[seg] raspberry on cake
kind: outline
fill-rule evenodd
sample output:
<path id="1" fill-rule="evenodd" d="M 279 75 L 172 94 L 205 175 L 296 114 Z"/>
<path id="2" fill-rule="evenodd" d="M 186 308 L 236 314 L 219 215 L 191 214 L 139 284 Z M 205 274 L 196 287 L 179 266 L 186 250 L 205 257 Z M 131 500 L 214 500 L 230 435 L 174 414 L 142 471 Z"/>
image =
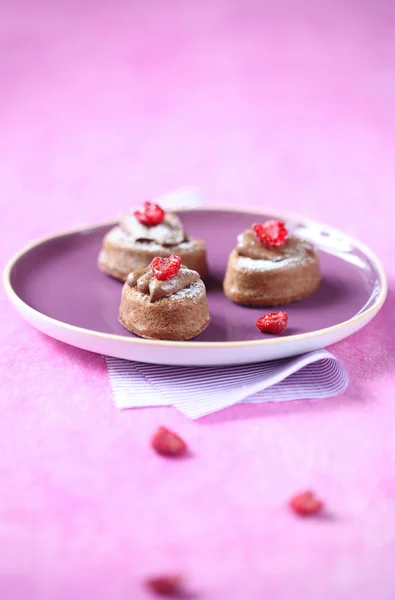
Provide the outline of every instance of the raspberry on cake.
<path id="1" fill-rule="evenodd" d="M 135 211 L 134 214 L 138 221 L 144 225 L 149 226 L 153 226 L 158 225 L 164 221 L 165 215 L 165 211 L 157 204 L 146 201 L 141 209 Z"/>
<path id="2" fill-rule="evenodd" d="M 121 218 L 120 223 L 106 234 L 98 260 L 98 267 L 107 274 L 124 281 L 131 272 L 149 266 L 155 257 L 168 258 L 172 255 L 179 255 L 186 267 L 198 272 L 202 278 L 206 278 L 208 271 L 205 243 L 185 233 L 181 221 L 177 215 L 167 212 L 157 204 L 150 202 L 145 202 L 142 207 L 126 214 Z"/>
<path id="3" fill-rule="evenodd" d="M 163 281 L 169 279 L 178 273 L 181 267 L 182 263 L 181 257 L 176 255 L 172 255 L 167 259 L 158 257 L 154 258 L 151 264 L 151 271 L 154 276 L 158 279 Z"/>
<path id="4" fill-rule="evenodd" d="M 288 236 L 288 232 L 285 226 L 284 222 L 280 221 L 271 220 L 261 224 L 255 224 L 253 227 L 254 232 L 261 243 L 262 242 L 267 248 L 277 248 L 284 244 Z"/>
<path id="5" fill-rule="evenodd" d="M 230 254 L 224 282 L 224 291 L 226 296 L 235 303 L 247 306 L 274 306 L 283 305 L 303 299 L 316 291 L 319 286 L 321 278 L 320 274 L 318 254 L 313 245 L 307 241 L 289 234 L 284 222 L 271 220 L 264 223 L 256 224 L 238 236 L 236 248 Z"/>
<path id="6" fill-rule="evenodd" d="M 209 324 L 210 320 L 205 286 L 198 273 L 183 266 L 180 256 L 173 255 L 168 258 L 155 257 L 150 266 L 130 273 L 123 287 L 119 312 L 119 320 L 124 327 L 138 336 L 150 339 L 175 340 L 181 341 L 190 339 L 197 336 L 205 330 Z"/>

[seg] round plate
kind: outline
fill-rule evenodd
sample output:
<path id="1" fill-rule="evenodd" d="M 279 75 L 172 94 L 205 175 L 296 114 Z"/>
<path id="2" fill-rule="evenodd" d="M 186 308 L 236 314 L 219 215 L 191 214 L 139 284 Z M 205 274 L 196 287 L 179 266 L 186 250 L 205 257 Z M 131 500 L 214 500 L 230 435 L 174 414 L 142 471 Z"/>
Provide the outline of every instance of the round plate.
<path id="1" fill-rule="evenodd" d="M 124 329 L 117 320 L 122 283 L 101 273 L 97 267 L 97 258 L 104 235 L 113 223 L 51 237 L 37 242 L 14 257 L 7 266 L 4 276 L 5 288 L 13 304 L 25 319 L 41 331 L 57 339 L 84 349 L 107 355 L 144 362 L 174 365 L 206 365 L 245 364 L 295 355 L 323 347 L 343 339 L 366 325 L 379 310 L 385 299 L 387 287 L 385 274 L 379 260 L 366 246 L 331 228 L 306 219 L 256 211 L 215 209 L 204 209 L 180 211 L 186 232 L 206 240 L 211 278 L 207 284 L 209 304 L 212 321 L 207 330 L 195 339 L 187 342 L 155 341 L 138 338 Z M 288 329 L 279 336 L 264 335 L 255 326 L 256 319 L 269 310 L 241 307 L 228 300 L 222 292 L 222 283 L 229 253 L 235 245 L 237 235 L 255 222 L 261 222 L 270 218 L 282 218 L 292 232 L 313 242 L 319 249 L 323 280 L 319 290 L 310 297 L 286 307 L 289 317 Z"/>

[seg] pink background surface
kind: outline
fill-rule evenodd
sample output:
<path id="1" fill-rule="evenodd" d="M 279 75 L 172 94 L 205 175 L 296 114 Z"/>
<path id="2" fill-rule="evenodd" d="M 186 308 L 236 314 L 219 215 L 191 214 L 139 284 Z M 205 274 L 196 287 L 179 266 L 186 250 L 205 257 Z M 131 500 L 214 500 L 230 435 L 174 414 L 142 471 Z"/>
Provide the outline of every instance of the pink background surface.
<path id="1" fill-rule="evenodd" d="M 190 422 L 172 409 L 115 411 L 103 358 L 48 339 L 20 320 L 2 293 L 0 300 L 1 379 L 0 460 L 0 598 L 16 600 L 56 599 L 137 600 L 149 598 L 140 581 L 148 573 L 166 570 L 184 573 L 197 598 L 218 599 L 389 600 L 395 598 L 395 377 L 394 304 L 395 14 L 394 3 L 382 1 L 282 2 L 227 0 L 23 3 L 0 1 L 0 154 L 1 262 L 32 238 L 109 218 L 139 200 L 185 184 L 197 184 L 210 203 L 252 205 L 297 212 L 332 224 L 364 240 L 381 256 L 389 276 L 390 294 L 382 313 L 363 331 L 332 349 L 348 367 L 352 383 L 344 396 L 330 401 L 235 407 L 197 422 Z M 176 464 L 156 457 L 147 445 L 154 428 L 163 423 L 182 433 L 195 453 L 191 459 Z M 300 521 L 286 511 L 287 496 L 305 486 L 317 489 L 334 515 L 333 521 Z"/>

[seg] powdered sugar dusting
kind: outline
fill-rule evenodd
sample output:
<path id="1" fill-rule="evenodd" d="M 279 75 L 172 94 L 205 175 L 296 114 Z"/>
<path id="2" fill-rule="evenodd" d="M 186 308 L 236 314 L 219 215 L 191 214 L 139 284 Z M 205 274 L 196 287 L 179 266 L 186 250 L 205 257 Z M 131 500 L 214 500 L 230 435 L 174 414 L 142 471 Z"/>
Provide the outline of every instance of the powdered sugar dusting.
<path id="1" fill-rule="evenodd" d="M 203 282 L 200 280 L 193 283 L 189 286 L 166 298 L 172 300 L 189 299 L 195 299 L 202 296 L 206 292 L 205 287 Z"/>
<path id="2" fill-rule="evenodd" d="M 268 247 L 260 241 L 252 229 L 248 229 L 239 235 L 237 239 L 236 253 L 240 256 L 247 257 L 257 261 L 282 262 L 289 258 L 301 257 L 301 256 L 314 254 L 314 250 L 312 245 L 306 241 L 294 236 L 289 236 L 285 242 L 277 247 L 273 248 Z"/>
<path id="3" fill-rule="evenodd" d="M 247 250 L 251 247 L 254 251 L 255 237 L 251 239 L 250 230 L 246 230 L 238 240 L 242 247 L 235 250 L 237 258 L 237 267 L 243 270 L 257 272 L 262 272 L 273 271 L 302 265 L 316 261 L 316 253 L 313 246 L 307 241 L 291 236 L 283 246 L 274 250 L 265 250 L 268 255 L 258 253 L 256 258 L 254 252 L 250 256 L 240 255 L 250 252 L 241 252 L 241 249 Z"/>
<path id="4" fill-rule="evenodd" d="M 175 245 L 181 243 L 185 236 L 183 226 L 178 216 L 171 213 L 166 214 L 163 222 L 155 226 L 147 226 L 139 222 L 133 213 L 128 213 L 121 219 L 120 226 L 134 241 L 143 240 L 151 240 L 161 245 Z"/>
<path id="5" fill-rule="evenodd" d="M 308 262 L 311 258 L 305 255 L 301 256 L 296 256 L 288 257 L 280 261 L 275 262 L 268 260 L 261 260 L 252 259 L 248 257 L 239 256 L 238 258 L 237 265 L 240 269 L 257 272 L 269 271 L 278 270 L 284 268 L 291 267 L 304 264 Z"/>
<path id="6" fill-rule="evenodd" d="M 194 238 L 189 237 L 179 244 L 172 246 L 164 246 L 150 240 L 136 241 L 128 234 L 122 230 L 118 225 L 107 233 L 107 240 L 123 248 L 131 249 L 132 247 L 137 250 L 142 249 L 160 253 L 163 252 L 164 248 L 168 248 L 173 251 L 177 248 L 187 249 L 193 246 L 195 242 Z"/>
<path id="7" fill-rule="evenodd" d="M 130 236 L 123 231 L 119 226 L 117 226 L 113 228 L 107 233 L 106 238 L 110 241 L 120 245 L 126 245 L 130 243 Z"/>

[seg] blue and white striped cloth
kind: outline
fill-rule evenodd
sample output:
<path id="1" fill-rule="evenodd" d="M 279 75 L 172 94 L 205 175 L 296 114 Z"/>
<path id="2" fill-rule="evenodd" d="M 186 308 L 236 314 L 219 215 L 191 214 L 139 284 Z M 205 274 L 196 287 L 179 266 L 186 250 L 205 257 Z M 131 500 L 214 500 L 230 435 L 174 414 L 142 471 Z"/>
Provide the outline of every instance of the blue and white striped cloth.
<path id="1" fill-rule="evenodd" d="M 275 402 L 302 399 L 322 399 L 340 395 L 347 388 L 348 376 L 343 364 L 326 350 L 320 350 L 295 357 L 249 365 L 228 367 L 183 367 L 154 365 L 128 361 L 110 357 L 106 357 L 115 405 L 121 409 L 139 407 L 162 406 L 174 406 L 187 417 L 195 419 L 241 402 Z"/>

